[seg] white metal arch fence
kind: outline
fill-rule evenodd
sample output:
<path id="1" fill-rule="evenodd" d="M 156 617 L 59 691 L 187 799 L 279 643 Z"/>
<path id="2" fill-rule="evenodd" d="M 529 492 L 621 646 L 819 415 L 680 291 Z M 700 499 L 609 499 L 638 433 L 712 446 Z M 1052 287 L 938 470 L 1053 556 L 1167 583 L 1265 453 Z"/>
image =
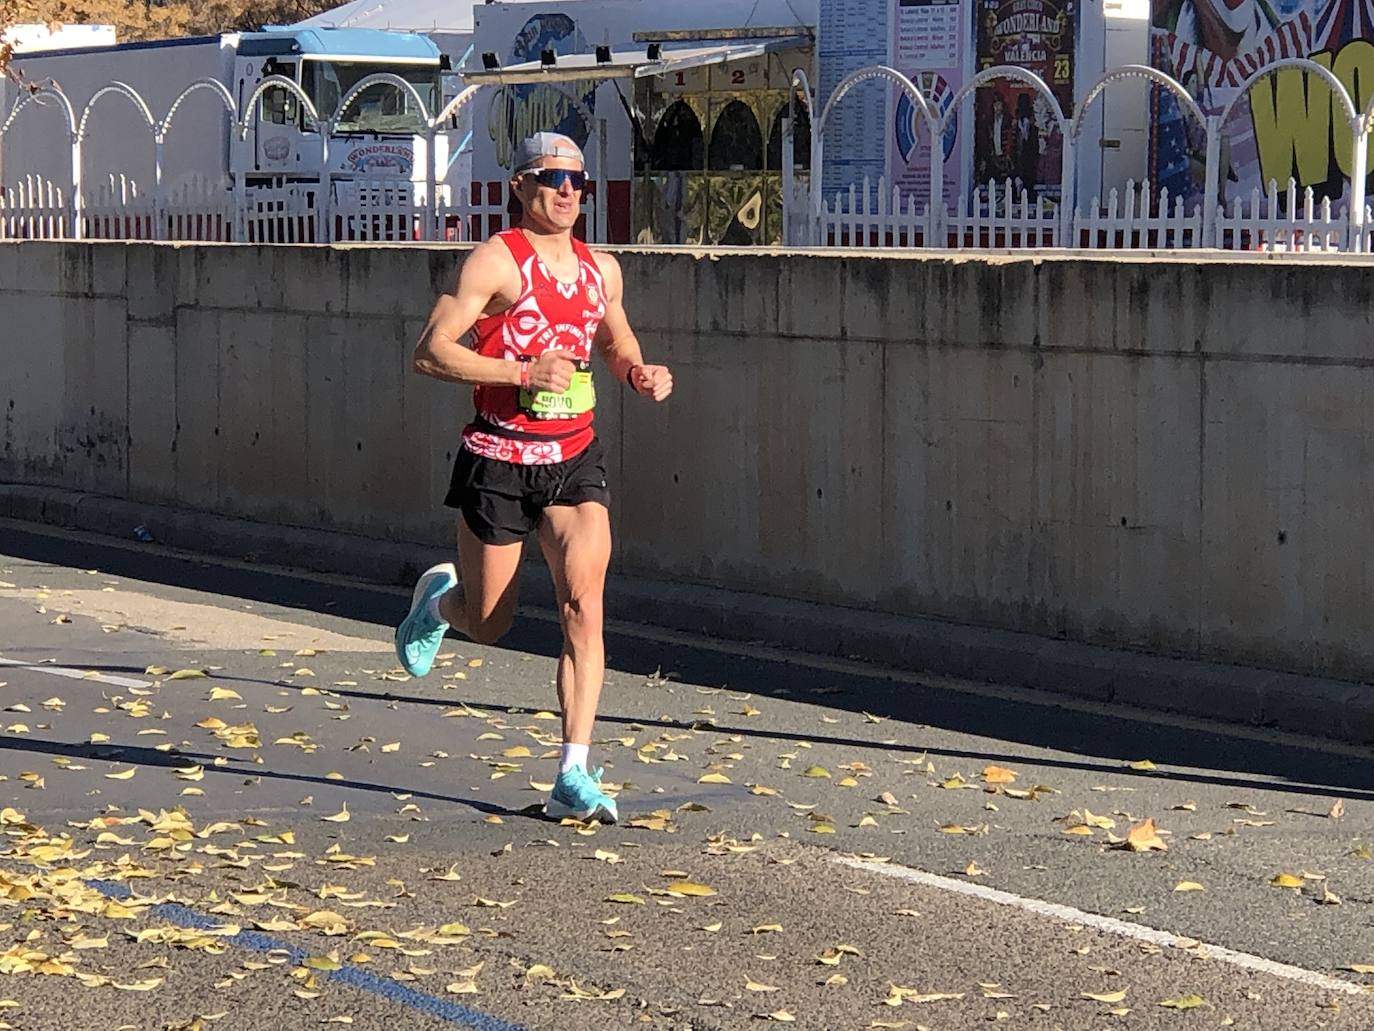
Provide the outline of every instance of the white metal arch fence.
<path id="1" fill-rule="evenodd" d="M 1374 252 L 1374 214 L 1366 204 L 1365 185 L 1374 96 L 1361 112 L 1333 72 L 1310 60 L 1286 57 L 1252 73 L 1220 115 L 1205 116 L 1181 84 L 1158 69 L 1133 64 L 1107 71 L 1092 84 L 1070 120 L 1045 82 L 1031 71 L 1009 65 L 985 69 L 964 85 L 940 114 L 909 77 L 879 64 L 850 73 L 821 104 L 802 69 L 794 72 L 792 85 L 812 117 L 809 185 L 799 188 L 795 170 L 795 118 L 785 118 L 783 139 L 785 243 L 812 246 L 979 248 L 1058 247 L 1109 249 L 1335 250 L 1359 253 Z M 239 105 L 221 82 L 207 78 L 188 85 L 159 120 L 136 90 L 117 81 L 96 92 L 79 113 L 60 88 L 49 84 L 23 94 L 0 126 L 1 138 L 28 106 L 54 104 L 65 121 L 70 143 L 71 189 L 31 177 L 0 189 L 0 238 L 87 238 L 205 239 L 294 243 L 340 240 L 478 240 L 509 224 L 507 196 L 485 184 L 443 185 L 436 142 L 444 124 L 484 88 L 470 85 L 433 115 L 412 83 L 389 73 L 377 73 L 355 84 L 332 115 L 323 119 L 301 86 L 283 76 L 269 76 Z M 319 132 L 321 168 L 326 168 L 334 129 L 366 90 L 379 85 L 400 91 L 418 111 L 417 128 L 427 142 L 424 184 L 397 179 L 354 179 L 340 186 L 348 200 L 333 211 L 333 190 L 287 186 L 252 190 L 201 180 L 169 187 L 164 180 L 162 155 L 177 112 L 189 96 L 204 89 L 220 99 L 240 139 L 247 137 L 256 105 L 274 88 L 290 92 Z M 1348 202 L 1337 209 L 1291 182 L 1218 204 L 1222 129 L 1235 106 L 1261 80 L 1286 70 L 1302 71 L 1333 92 L 1352 132 Z M 1141 78 L 1173 93 L 1184 114 L 1200 126 L 1206 141 L 1203 200 L 1192 204 L 1143 182 L 1110 189 L 1105 196 L 1080 197 L 1076 160 L 1082 130 L 1092 108 L 1111 85 Z M 1057 125 L 1063 142 L 1060 204 L 1035 198 L 1004 180 L 961 191 L 952 207 L 943 196 L 943 149 L 936 145 L 973 91 L 1000 78 L 1019 80 L 1036 91 Z M 904 91 L 926 131 L 922 135 L 930 152 L 930 186 L 925 198 L 867 180 L 824 195 L 825 130 L 835 109 L 860 83 L 884 79 Z M 155 167 L 150 191 L 108 172 L 89 184 L 83 154 L 93 108 L 106 97 L 121 97 L 134 106 L 149 133 Z M 596 174 L 587 191 L 586 238 L 606 240 L 606 125 L 587 116 L 596 138 Z"/>
<path id="2" fill-rule="evenodd" d="M 1214 248 L 1233 250 L 1340 251 L 1359 253 L 1374 252 L 1374 215 L 1366 201 L 1367 151 L 1374 114 L 1374 95 L 1362 112 L 1332 71 L 1305 58 L 1282 58 L 1252 73 L 1220 115 L 1205 116 L 1186 89 L 1166 73 L 1141 64 L 1109 69 L 1090 86 L 1072 119 L 1067 118 L 1054 94 L 1040 77 L 1020 67 L 998 66 L 984 70 L 965 84 L 939 116 L 910 79 L 890 67 L 877 65 L 857 70 L 840 82 L 822 104 L 802 72 L 795 73 L 792 84 L 812 117 L 811 170 L 805 217 L 788 219 L 788 244 L 812 246 L 972 248 L 1064 247 L 1112 250 Z M 1329 199 L 1317 200 L 1312 189 L 1271 182 L 1265 192 L 1255 188 L 1249 198 L 1233 198 L 1229 207 L 1218 203 L 1222 130 L 1236 104 L 1261 80 L 1286 70 L 1306 72 L 1332 91 L 1350 126 L 1352 141 L 1348 202 L 1335 211 Z M 1132 180 L 1102 196 L 1080 197 L 1076 161 L 1080 135 L 1091 109 L 1113 83 L 1142 78 L 1172 93 L 1186 115 L 1202 129 L 1206 143 L 1202 200 L 1187 206 L 1182 198 Z M 1030 86 L 1045 102 L 1063 140 L 1061 201 L 1057 205 L 1015 189 L 1011 181 L 989 182 L 961 192 L 952 209 L 943 197 L 943 150 L 937 144 L 971 92 L 996 79 L 1016 79 Z M 824 195 L 824 133 L 834 109 L 859 83 L 886 78 L 909 95 L 926 131 L 921 135 L 930 149 L 930 186 L 926 196 L 902 192 L 884 179 L 866 179 Z M 792 146 L 793 130 L 789 124 L 784 133 L 785 148 Z"/>
<path id="3" fill-rule="evenodd" d="M 97 91 L 79 112 L 59 86 L 48 83 L 22 93 L 0 126 L 2 138 L 28 107 L 55 105 L 63 117 L 70 147 L 70 189 L 33 175 L 0 187 L 0 239 L 198 239 L 245 242 L 308 243 L 342 240 L 401 241 L 484 239 L 510 223 L 507 192 L 491 190 L 490 184 L 444 184 L 437 141 L 445 123 L 472 100 L 484 87 L 468 86 L 433 115 L 413 84 L 392 73 L 375 73 L 355 83 L 329 117 L 322 117 L 305 91 L 295 81 L 280 75 L 267 76 L 239 105 L 223 83 L 209 78 L 195 81 L 182 91 L 159 120 L 139 92 L 123 82 L 113 82 Z M 164 177 L 164 148 L 178 110 L 191 95 L 205 90 L 217 97 L 232 120 L 231 130 L 243 140 L 252 127 L 254 110 L 274 88 L 292 94 L 319 135 L 321 169 L 328 169 L 330 145 L 337 127 L 362 95 L 377 85 L 400 91 L 418 113 L 417 128 L 427 143 L 423 185 L 400 179 L 354 178 L 337 184 L 349 201 L 334 211 L 332 187 L 286 184 L 249 191 L 240 183 L 194 179 L 169 188 Z M 133 105 L 148 133 L 153 155 L 153 181 L 149 192 L 120 174 L 102 173 L 93 184 L 86 168 L 84 149 L 96 103 L 120 95 Z M 605 123 L 587 116 L 598 160 L 585 196 L 587 209 L 578 231 L 592 241 L 606 239 Z"/>

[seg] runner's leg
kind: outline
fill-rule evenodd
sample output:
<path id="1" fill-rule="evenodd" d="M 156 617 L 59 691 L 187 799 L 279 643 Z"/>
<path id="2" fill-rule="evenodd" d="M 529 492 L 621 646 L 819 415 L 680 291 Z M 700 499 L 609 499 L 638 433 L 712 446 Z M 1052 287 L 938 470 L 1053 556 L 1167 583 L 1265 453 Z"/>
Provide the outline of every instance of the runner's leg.
<path id="1" fill-rule="evenodd" d="M 461 515 L 458 521 L 458 542 L 460 582 L 439 599 L 438 607 L 441 617 L 454 629 L 480 644 L 493 644 L 503 636 L 512 624 L 518 597 L 518 575 L 523 546 L 522 540 L 507 544 L 486 544 L 475 535 Z"/>
<path id="2" fill-rule="evenodd" d="M 553 577 L 563 634 L 563 645 L 557 672 L 557 689 L 562 712 L 564 742 L 589 745 L 604 677 L 605 661 L 603 626 L 604 585 L 611 552 L 611 539 L 608 508 L 599 502 L 586 502 L 576 505 L 556 505 L 546 508 L 539 529 L 540 544 Z"/>

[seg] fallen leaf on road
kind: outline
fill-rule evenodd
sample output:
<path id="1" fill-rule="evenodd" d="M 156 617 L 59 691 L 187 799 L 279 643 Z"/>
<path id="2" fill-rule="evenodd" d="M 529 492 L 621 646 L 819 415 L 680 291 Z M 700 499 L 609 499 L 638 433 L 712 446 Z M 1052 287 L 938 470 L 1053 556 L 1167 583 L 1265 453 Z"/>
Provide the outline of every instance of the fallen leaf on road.
<path id="1" fill-rule="evenodd" d="M 242 700 L 240 694 L 232 689 L 218 686 L 211 689 L 208 701 L 233 700 Z"/>
<path id="2" fill-rule="evenodd" d="M 121 984 L 117 982 L 112 982 L 112 987 L 120 990 L 129 991 L 149 991 L 157 988 L 164 982 L 165 978 L 155 978 L 153 979 L 136 981 L 125 984 Z"/>
<path id="3" fill-rule="evenodd" d="M 1181 997 L 1163 1000 L 1158 1004 L 1162 1007 L 1181 1010 L 1192 1009 L 1207 1005 L 1206 1000 L 1195 994 L 1190 994 Z"/>
<path id="4" fill-rule="evenodd" d="M 115 773 L 108 773 L 103 776 L 107 779 L 128 780 L 134 777 L 137 771 L 137 767 L 132 767 L 127 770 Z"/>
<path id="5" fill-rule="evenodd" d="M 802 776 L 807 778 L 818 779 L 828 779 L 832 776 L 830 771 L 824 767 L 815 765 L 809 767 L 803 772 Z"/>
<path id="6" fill-rule="evenodd" d="M 1290 873 L 1281 872 L 1269 881 L 1269 885 L 1281 888 L 1298 889 L 1302 888 L 1305 882 L 1303 878 Z"/>
<path id="7" fill-rule="evenodd" d="M 780 990 L 778 987 L 755 981 L 746 975 L 746 989 L 750 991 L 759 992 L 774 992 Z"/>
<path id="8" fill-rule="evenodd" d="M 1108 1004 L 1113 1004 L 1118 1003 L 1124 1000 L 1127 994 L 1127 990 L 1123 989 L 1115 992 L 1103 993 L 1082 993 L 1082 997 L 1095 1001 Z"/>
<path id="9" fill-rule="evenodd" d="M 1014 783 L 1017 776 L 1012 770 L 989 764 L 983 771 L 983 778 L 985 783 L 991 785 L 1002 785 Z"/>
<path id="10" fill-rule="evenodd" d="M 606 897 L 606 901 L 615 903 L 626 904 L 645 905 L 645 900 L 639 896 L 631 893 L 614 893 Z"/>
<path id="11" fill-rule="evenodd" d="M 709 886 L 685 880 L 676 880 L 667 885 L 667 890 L 680 895 L 696 897 L 707 897 L 716 895 L 717 891 Z"/>
<path id="12" fill-rule="evenodd" d="M 901 1006 L 903 1002 L 928 1003 L 947 1001 L 957 1001 L 964 998 L 965 993 L 947 993 L 939 992 L 923 993 L 916 989 L 891 984 L 889 990 L 889 994 L 883 1001 L 885 1005 L 894 1006 Z"/>
<path id="13" fill-rule="evenodd" d="M 191 669 L 180 669 L 171 673 L 169 679 L 176 681 L 194 679 L 200 679 L 208 677 L 206 671 L 198 669 Z"/>
<path id="14" fill-rule="evenodd" d="M 350 818 L 350 814 L 345 801 L 340 812 L 329 816 L 320 817 L 321 821 L 339 823 L 348 822 Z"/>
<path id="15" fill-rule="evenodd" d="M 1191 881 L 1182 881 L 1177 884 L 1172 891 L 1177 892 L 1199 892 L 1205 890 L 1204 886 L 1199 883 Z"/>
<path id="16" fill-rule="evenodd" d="M 767 1017 L 770 1021 L 783 1022 L 793 1022 L 797 1019 L 793 1014 L 785 1010 L 778 1010 L 768 1014 Z"/>
<path id="17" fill-rule="evenodd" d="M 722 773 L 716 772 L 712 772 L 703 775 L 698 779 L 697 783 L 706 784 L 728 784 L 732 783 L 729 777 Z"/>
<path id="18" fill-rule="evenodd" d="M 1153 819 L 1149 818 L 1132 826 L 1123 845 L 1127 849 L 1132 852 L 1167 851 L 1167 845 L 1158 835 L 1158 830 Z"/>
<path id="19" fill-rule="evenodd" d="M 1131 762 L 1127 764 L 1129 768 L 1139 771 L 1154 771 L 1157 767 L 1153 762 L 1147 759 Z"/>

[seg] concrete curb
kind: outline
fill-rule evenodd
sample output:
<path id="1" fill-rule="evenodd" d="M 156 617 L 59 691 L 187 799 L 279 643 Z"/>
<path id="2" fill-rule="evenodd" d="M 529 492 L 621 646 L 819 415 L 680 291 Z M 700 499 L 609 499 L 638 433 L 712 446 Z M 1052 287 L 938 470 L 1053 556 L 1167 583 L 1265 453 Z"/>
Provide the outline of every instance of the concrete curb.
<path id="1" fill-rule="evenodd" d="M 808 653 L 861 659 L 892 667 L 1235 723 L 1258 725 L 1355 744 L 1374 744 L 1374 686 L 1226 664 L 1143 654 L 1014 632 L 618 575 L 608 585 L 607 616 L 739 642 L 763 642 Z M 129 539 L 135 526 L 146 525 L 157 542 L 189 551 L 348 576 L 380 583 L 406 585 L 436 557 L 433 546 L 381 540 L 342 532 L 279 526 L 201 512 L 55 488 L 0 483 L 0 517 Z M 542 570 L 526 564 L 522 595 L 537 606 L 551 607 L 552 593 Z"/>

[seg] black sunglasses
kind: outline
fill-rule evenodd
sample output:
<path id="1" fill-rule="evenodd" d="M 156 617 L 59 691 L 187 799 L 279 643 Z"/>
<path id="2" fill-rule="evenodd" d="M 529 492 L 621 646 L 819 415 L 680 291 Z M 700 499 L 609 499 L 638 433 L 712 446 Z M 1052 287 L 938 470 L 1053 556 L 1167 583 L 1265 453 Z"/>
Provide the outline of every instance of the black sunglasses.
<path id="1" fill-rule="evenodd" d="M 586 172 L 563 169 L 543 169 L 526 173 L 525 177 L 532 177 L 542 186 L 555 190 L 559 190 L 565 182 L 570 183 L 574 191 L 582 191 L 585 187 L 587 179 Z"/>

